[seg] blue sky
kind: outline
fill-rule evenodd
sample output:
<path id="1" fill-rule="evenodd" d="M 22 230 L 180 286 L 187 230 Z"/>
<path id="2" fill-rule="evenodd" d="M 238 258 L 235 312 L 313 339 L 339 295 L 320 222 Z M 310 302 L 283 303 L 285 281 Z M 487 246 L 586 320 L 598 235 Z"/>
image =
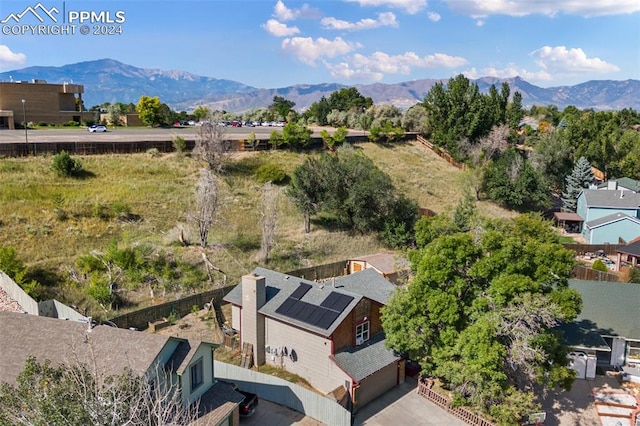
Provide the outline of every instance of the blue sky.
<path id="1" fill-rule="evenodd" d="M 532 83 L 544 87 L 574 84 L 590 80 L 640 79 L 640 0 L 320 0 L 303 2 L 282 0 L 201 0 L 197 1 L 141 0 L 0 0 L 0 15 L 0 72 L 32 66 L 57 66 L 84 61 L 111 58 L 137 67 L 187 71 L 194 74 L 237 81 L 254 87 L 274 88 L 306 83 L 312 84 L 337 82 L 343 84 L 395 83 L 423 78 L 448 78 L 463 72 L 469 79 L 484 76 L 510 77 L 519 76 Z M 63 23 L 76 26 L 74 34 L 49 35 L 33 34 L 29 25 L 42 24 L 49 28 Z M 81 24 L 76 17 L 70 22 L 74 12 L 89 12 L 89 17 Z M 96 35 L 91 32 L 119 28 L 122 34 Z M 29 6 L 39 12 L 42 23 L 31 13 L 22 14 Z M 80 24 L 89 25 L 90 34 L 80 35 Z M 57 21 L 42 14 L 47 10 Z"/>

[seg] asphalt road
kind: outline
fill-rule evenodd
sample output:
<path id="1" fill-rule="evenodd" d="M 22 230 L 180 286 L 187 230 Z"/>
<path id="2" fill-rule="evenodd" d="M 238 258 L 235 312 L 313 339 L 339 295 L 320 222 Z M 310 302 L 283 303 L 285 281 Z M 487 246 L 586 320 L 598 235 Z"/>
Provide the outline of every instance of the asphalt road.
<path id="1" fill-rule="evenodd" d="M 29 143 L 48 142 L 77 142 L 100 141 L 118 142 L 145 141 L 169 141 L 175 136 L 180 136 L 187 140 L 194 140 L 197 127 L 186 127 L 160 128 L 132 128 L 120 127 L 112 129 L 105 133 L 90 133 L 84 128 L 27 129 L 26 139 Z M 257 139 L 268 140 L 272 131 L 282 131 L 282 127 L 225 127 L 226 137 L 232 140 L 246 139 L 250 133 L 254 132 Z M 25 142 L 25 130 L 0 130 L 0 143 L 20 143 Z M 314 136 L 319 136 L 320 128 L 312 128 Z M 352 131 L 348 135 L 364 135 L 362 131 Z M 330 133 L 335 129 L 326 128 Z"/>

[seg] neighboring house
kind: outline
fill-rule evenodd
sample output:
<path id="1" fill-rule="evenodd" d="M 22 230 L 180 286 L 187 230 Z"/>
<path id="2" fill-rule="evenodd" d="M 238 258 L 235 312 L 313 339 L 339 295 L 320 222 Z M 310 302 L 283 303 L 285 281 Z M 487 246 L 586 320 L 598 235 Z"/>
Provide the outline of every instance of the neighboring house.
<path id="1" fill-rule="evenodd" d="M 280 367 L 305 379 L 316 389 L 326 394 L 332 394 L 337 400 L 348 391 L 354 407 L 358 408 L 404 381 L 404 359 L 385 347 L 385 339 L 381 323 L 380 308 L 387 303 L 395 287 L 372 268 L 321 283 L 306 280 L 262 268 L 256 268 L 251 275 L 242 276 L 242 282 L 222 299 L 232 304 L 232 325 L 239 333 L 245 355 L 253 353 L 253 363 L 259 365 L 266 363 Z"/>
<path id="2" fill-rule="evenodd" d="M 602 183 L 596 187 L 600 190 L 624 190 L 631 191 L 636 193 L 640 193 L 640 181 L 625 177 L 614 180 L 610 180 Z"/>
<path id="3" fill-rule="evenodd" d="M 624 190 L 609 190 L 585 189 L 579 194 L 577 202 L 577 213 L 584 221 L 582 235 L 588 244 L 601 244 L 605 243 L 616 244 L 621 240 L 628 241 L 640 236 L 640 194 Z"/>
<path id="4" fill-rule="evenodd" d="M 187 406 L 198 400 L 207 411 L 201 414 L 207 419 L 206 424 L 221 425 L 238 424 L 239 414 L 238 406 L 243 397 L 231 389 L 229 384 L 215 382 L 213 355 L 215 344 L 99 325 L 94 327 L 89 324 L 10 312 L 0 312 L 0 382 L 15 384 L 29 357 L 35 357 L 40 363 L 47 359 L 55 365 L 70 365 L 80 363 L 89 366 L 92 373 L 102 377 L 120 374 L 129 369 L 134 374 L 147 377 L 150 381 L 157 380 L 159 371 L 169 372 L 173 383 L 177 383 L 177 389 L 181 394 L 183 404 Z"/>
<path id="5" fill-rule="evenodd" d="M 596 358 L 597 365 L 604 366 L 629 367 L 633 370 L 640 366 L 640 315 L 638 304 L 640 297 L 640 285 L 627 283 L 575 280 L 569 280 L 569 287 L 575 289 L 581 294 L 583 304 L 582 311 L 573 322 L 562 326 L 566 344 L 574 350 Z"/>
<path id="6" fill-rule="evenodd" d="M 351 274 L 365 269 L 372 268 L 391 282 L 395 284 L 400 284 L 403 278 L 405 278 L 410 266 L 407 260 L 393 253 L 378 253 L 374 254 L 350 259 L 347 262 L 348 273 Z"/>
<path id="7" fill-rule="evenodd" d="M 617 260 L 618 270 L 626 264 L 627 266 L 636 267 L 640 266 L 640 236 L 625 246 L 616 250 L 617 254 Z"/>

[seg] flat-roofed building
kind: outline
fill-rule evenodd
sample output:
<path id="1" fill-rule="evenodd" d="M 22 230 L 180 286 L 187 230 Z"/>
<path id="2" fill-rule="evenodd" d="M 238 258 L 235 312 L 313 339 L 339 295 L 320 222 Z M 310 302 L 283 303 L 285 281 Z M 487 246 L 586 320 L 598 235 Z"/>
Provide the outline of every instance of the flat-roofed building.
<path id="1" fill-rule="evenodd" d="M 94 113 L 82 111 L 82 95 L 84 91 L 84 85 L 68 83 L 58 84 L 48 84 L 45 80 L 34 80 L 29 81 L 0 82 L 0 128 L 15 129 L 15 123 L 31 122 L 35 123 L 44 122 L 48 124 L 63 124 L 69 121 L 80 122 L 94 118 Z"/>

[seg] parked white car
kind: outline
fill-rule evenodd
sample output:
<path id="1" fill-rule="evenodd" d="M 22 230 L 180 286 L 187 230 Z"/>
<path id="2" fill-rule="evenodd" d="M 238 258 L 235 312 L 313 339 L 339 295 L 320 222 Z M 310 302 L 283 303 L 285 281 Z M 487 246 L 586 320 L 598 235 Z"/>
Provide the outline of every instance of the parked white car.
<path id="1" fill-rule="evenodd" d="M 97 132 L 107 132 L 107 130 L 106 126 L 102 125 L 92 125 L 87 128 L 88 132 L 96 133 Z"/>

